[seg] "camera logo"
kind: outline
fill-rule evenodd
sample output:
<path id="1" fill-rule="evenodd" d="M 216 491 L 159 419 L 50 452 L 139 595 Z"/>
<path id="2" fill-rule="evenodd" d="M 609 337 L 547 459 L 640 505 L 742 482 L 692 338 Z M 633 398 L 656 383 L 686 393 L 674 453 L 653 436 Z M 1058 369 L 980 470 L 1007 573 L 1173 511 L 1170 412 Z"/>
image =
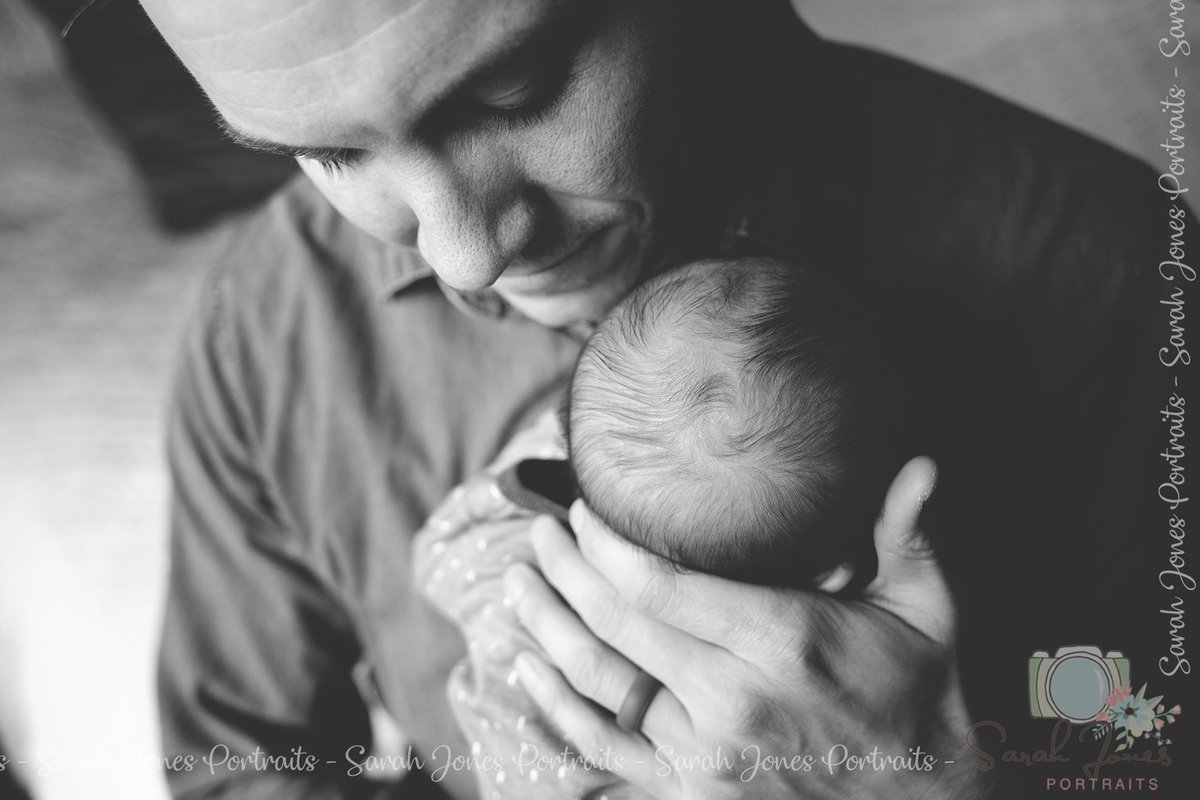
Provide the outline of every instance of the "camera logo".
<path id="1" fill-rule="evenodd" d="M 1075 723 L 1092 722 L 1106 708 L 1108 698 L 1120 687 L 1130 686 L 1130 662 L 1120 651 L 1102 652 L 1099 648 L 1090 646 L 1060 647 L 1052 658 L 1047 651 L 1035 651 L 1029 659 L 1029 694 L 1031 715 L 1035 718 L 1060 718 Z"/>

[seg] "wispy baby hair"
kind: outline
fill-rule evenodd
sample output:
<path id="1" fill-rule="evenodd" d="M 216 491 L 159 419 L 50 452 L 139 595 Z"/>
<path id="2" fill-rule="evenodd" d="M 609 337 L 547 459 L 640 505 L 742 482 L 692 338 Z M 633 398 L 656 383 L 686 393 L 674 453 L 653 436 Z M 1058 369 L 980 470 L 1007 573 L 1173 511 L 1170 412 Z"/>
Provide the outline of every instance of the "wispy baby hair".
<path id="1" fill-rule="evenodd" d="M 698 570 L 764 583 L 796 583 L 838 562 L 854 540 L 868 535 L 882 495 L 876 366 L 855 305 L 826 275 L 775 260 L 757 258 L 696 262 L 656 278 L 633 293 L 603 322 L 581 355 L 569 399 L 569 445 L 580 492 L 593 511 L 618 533 L 678 564 Z"/>

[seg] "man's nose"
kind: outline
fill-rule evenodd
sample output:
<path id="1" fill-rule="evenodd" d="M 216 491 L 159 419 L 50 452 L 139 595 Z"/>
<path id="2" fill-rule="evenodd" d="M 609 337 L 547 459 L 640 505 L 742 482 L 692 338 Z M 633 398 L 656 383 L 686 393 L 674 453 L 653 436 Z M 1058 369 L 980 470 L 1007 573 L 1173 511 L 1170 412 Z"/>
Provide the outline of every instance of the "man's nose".
<path id="1" fill-rule="evenodd" d="M 462 164 L 443 158 L 428 158 L 404 170 L 400 177 L 402 193 L 413 215 L 403 223 L 402 239 L 409 244 L 415 244 L 424 258 L 443 281 L 455 288 L 469 290 L 490 286 L 522 252 L 534 236 L 537 220 L 537 202 L 534 190 L 513 167 L 497 159 Z"/>

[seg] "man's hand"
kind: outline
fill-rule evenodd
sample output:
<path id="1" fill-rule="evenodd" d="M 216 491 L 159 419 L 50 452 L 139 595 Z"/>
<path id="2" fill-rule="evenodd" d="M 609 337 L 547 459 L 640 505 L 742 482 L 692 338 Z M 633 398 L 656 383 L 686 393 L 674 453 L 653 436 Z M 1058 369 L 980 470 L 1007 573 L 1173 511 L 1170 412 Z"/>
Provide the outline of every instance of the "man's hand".
<path id="1" fill-rule="evenodd" d="M 621 758 L 619 774 L 660 798 L 793 797 L 982 797 L 979 775 L 959 758 L 967 720 L 954 664 L 955 617 L 947 587 L 917 525 L 921 506 L 932 491 L 936 476 L 933 462 L 920 457 L 907 464 L 892 484 L 876 532 L 880 574 L 860 599 L 847 601 L 819 593 L 754 587 L 707 575 L 682 573 L 612 534 L 578 503 L 571 511 L 578 542 L 547 518 L 535 527 L 534 541 L 544 578 L 524 564 L 506 574 L 506 585 L 522 621 L 552 660 L 552 666 L 530 652 L 518 657 L 518 671 L 530 694 L 584 754 L 596 759 Z M 611 715 L 620 705 L 640 667 L 663 683 L 646 714 L 640 734 L 620 730 Z M 888 756 L 906 760 L 897 768 Z"/>

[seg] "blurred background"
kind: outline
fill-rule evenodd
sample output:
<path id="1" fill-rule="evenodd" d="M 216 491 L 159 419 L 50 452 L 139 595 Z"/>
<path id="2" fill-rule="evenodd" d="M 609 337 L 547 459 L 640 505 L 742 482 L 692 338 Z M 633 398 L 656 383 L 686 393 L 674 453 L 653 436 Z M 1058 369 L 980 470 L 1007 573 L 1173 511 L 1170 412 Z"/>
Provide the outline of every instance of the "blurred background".
<path id="1" fill-rule="evenodd" d="M 133 0 L 101 0 L 78 17 L 65 40 L 58 36 L 84 0 L 0 0 L 0 752 L 10 760 L 0 775 L 0 798 L 162 798 L 153 694 L 153 663 L 166 570 L 166 482 L 160 437 L 178 327 L 216 239 L 295 170 L 289 161 L 241 151 L 221 139 L 194 85 L 165 49 Z M 1162 170 L 1165 127 L 1157 105 L 1172 81 L 1200 90 L 1195 60 L 1162 58 L 1156 44 L 1169 28 L 1167 3 L 1146 0 L 795 0 L 806 20 L 830 38 L 878 48 L 961 78 L 1140 156 Z"/>

